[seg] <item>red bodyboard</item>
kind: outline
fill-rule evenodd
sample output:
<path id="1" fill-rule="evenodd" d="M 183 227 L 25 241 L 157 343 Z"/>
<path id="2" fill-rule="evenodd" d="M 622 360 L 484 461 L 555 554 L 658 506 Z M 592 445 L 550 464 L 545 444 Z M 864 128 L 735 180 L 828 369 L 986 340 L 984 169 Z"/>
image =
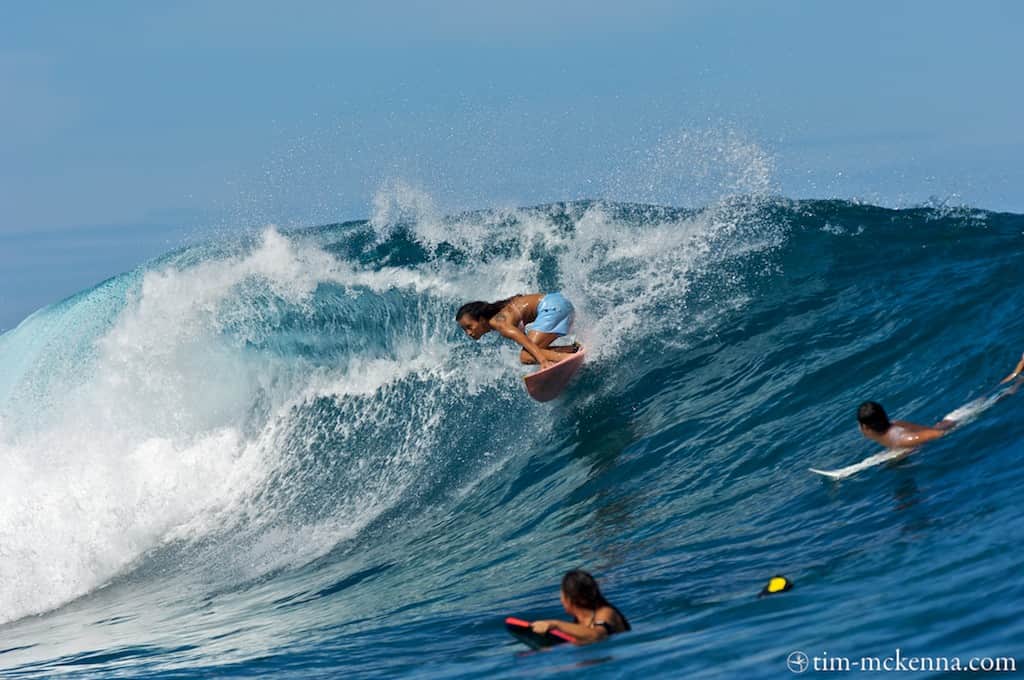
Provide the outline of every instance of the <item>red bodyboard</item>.
<path id="1" fill-rule="evenodd" d="M 540 649 L 564 643 L 576 643 L 575 638 L 559 630 L 550 630 L 544 634 L 534 633 L 529 622 L 513 617 L 506 617 L 505 623 L 507 630 L 520 641 L 534 649 Z"/>

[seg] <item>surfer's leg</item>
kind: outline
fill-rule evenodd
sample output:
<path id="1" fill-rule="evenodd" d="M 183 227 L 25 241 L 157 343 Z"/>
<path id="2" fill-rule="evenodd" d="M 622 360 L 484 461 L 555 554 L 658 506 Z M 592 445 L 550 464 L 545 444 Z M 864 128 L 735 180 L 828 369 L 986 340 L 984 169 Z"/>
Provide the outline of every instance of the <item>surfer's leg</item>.
<path id="1" fill-rule="evenodd" d="M 527 335 L 537 346 L 541 348 L 545 358 L 554 361 L 558 361 L 564 358 L 565 353 L 571 353 L 576 350 L 572 347 L 558 347 L 552 348 L 548 346 L 562 335 L 555 333 L 547 333 L 539 331 L 530 331 Z M 520 354 L 521 363 L 526 364 L 537 364 L 536 360 L 530 353 L 523 349 Z"/>
<path id="2" fill-rule="evenodd" d="M 563 359 L 568 355 L 576 353 L 579 347 L 573 346 L 558 346 L 548 348 L 544 350 L 545 357 L 554 361 L 559 361 Z M 533 356 L 524 349 L 520 354 L 521 363 L 525 364 L 532 365 L 537 363 Z"/>

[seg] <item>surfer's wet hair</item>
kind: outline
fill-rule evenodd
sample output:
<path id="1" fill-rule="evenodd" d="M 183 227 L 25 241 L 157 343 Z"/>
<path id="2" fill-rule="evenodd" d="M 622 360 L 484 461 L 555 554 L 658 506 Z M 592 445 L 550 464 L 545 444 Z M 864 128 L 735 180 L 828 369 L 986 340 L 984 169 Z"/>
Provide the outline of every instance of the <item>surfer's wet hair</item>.
<path id="1" fill-rule="evenodd" d="M 513 300 L 517 296 L 513 296 L 495 302 L 475 301 L 469 302 L 461 306 L 456 313 L 455 320 L 459 321 L 463 316 L 467 315 L 476 320 L 482 319 L 489 320 L 498 313 Z"/>
<path id="2" fill-rule="evenodd" d="M 887 415 L 884 409 L 879 403 L 871 401 L 866 401 L 859 406 L 857 414 L 858 422 L 869 429 L 880 434 L 887 432 L 891 424 Z"/>

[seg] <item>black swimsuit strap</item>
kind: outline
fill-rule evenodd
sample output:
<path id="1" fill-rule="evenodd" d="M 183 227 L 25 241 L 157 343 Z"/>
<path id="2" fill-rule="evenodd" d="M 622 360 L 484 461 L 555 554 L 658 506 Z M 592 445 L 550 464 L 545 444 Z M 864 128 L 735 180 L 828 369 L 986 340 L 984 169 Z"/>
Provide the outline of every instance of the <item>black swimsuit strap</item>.
<path id="1" fill-rule="evenodd" d="M 609 635 L 615 634 L 617 631 L 613 628 L 612 624 L 606 621 L 596 621 L 596 609 L 592 615 L 590 623 L 590 627 L 594 628 L 598 627 L 602 627 L 606 630 Z"/>

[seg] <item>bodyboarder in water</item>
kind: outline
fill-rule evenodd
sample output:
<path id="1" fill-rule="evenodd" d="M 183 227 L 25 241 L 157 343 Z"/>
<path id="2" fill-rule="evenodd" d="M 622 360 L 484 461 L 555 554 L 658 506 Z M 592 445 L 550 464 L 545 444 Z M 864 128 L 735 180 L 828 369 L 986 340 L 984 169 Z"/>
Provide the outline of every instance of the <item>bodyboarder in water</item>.
<path id="1" fill-rule="evenodd" d="M 901 420 L 891 421 L 881 404 L 873 401 L 866 401 L 859 406 L 857 414 L 860 430 L 864 437 L 875 442 L 888 449 L 911 449 L 939 438 L 947 434 L 961 422 L 958 418 L 949 416 L 932 426 L 921 425 Z M 1002 385 L 1019 378 L 1024 370 L 1024 355 L 1014 370 L 998 384 Z M 1014 393 L 1021 386 L 1019 382 L 995 400 Z"/>
<path id="2" fill-rule="evenodd" d="M 458 309 L 455 319 L 468 336 L 476 340 L 493 330 L 521 345 L 520 359 L 523 364 L 539 364 L 542 369 L 550 366 L 579 350 L 579 345 L 551 347 L 551 343 L 570 332 L 574 320 L 575 312 L 572 303 L 559 292 L 544 294 L 520 294 L 494 302 L 475 301 L 466 303 Z"/>
<path id="3" fill-rule="evenodd" d="M 562 579 L 560 597 L 564 610 L 573 617 L 573 622 L 554 620 L 539 620 L 532 622 L 531 627 L 535 633 L 544 634 L 551 630 L 559 630 L 573 637 L 578 645 L 600 641 L 613 634 L 630 631 L 631 627 L 625 616 L 603 596 L 595 579 L 588 572 L 577 569 L 567 572 Z"/>

